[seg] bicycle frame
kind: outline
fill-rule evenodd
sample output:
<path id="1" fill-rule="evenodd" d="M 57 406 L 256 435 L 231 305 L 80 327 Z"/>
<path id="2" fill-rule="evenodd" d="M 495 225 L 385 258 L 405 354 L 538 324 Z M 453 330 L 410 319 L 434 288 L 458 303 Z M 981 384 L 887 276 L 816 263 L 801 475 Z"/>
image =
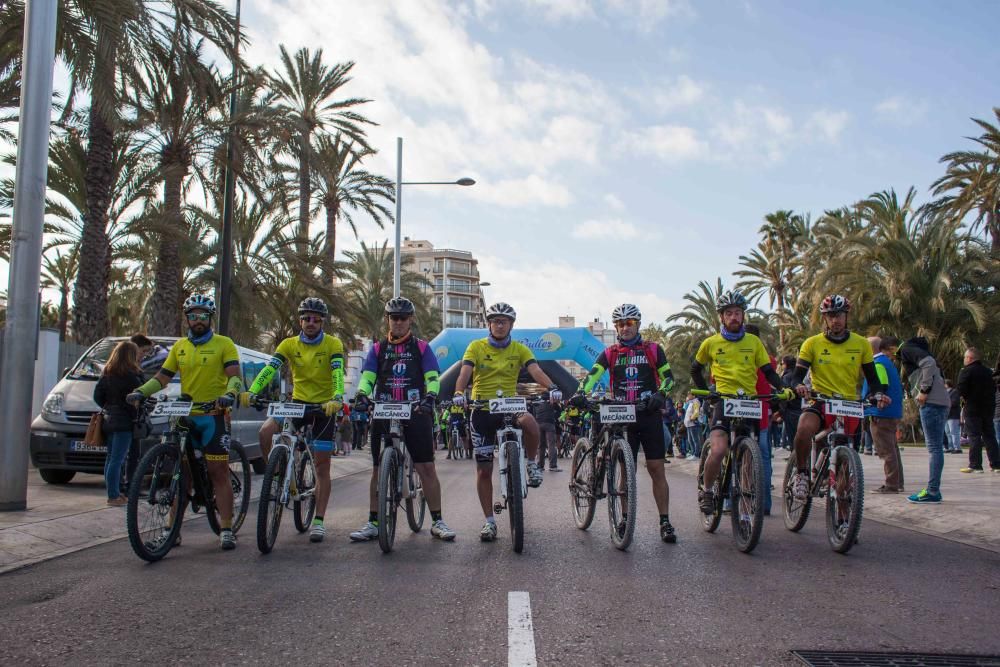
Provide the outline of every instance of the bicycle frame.
<path id="1" fill-rule="evenodd" d="M 405 445 L 401 419 L 395 418 L 389 420 L 389 430 L 383 437 L 389 439 L 389 447 L 395 450 L 399 456 L 398 460 L 406 474 L 397 475 L 398 485 L 395 491 L 399 501 L 411 500 L 416 498 L 417 492 L 417 486 L 415 478 L 415 469 L 408 450 Z M 410 403 L 411 410 L 415 409 L 419 402 Z"/>
<path id="2" fill-rule="evenodd" d="M 292 502 L 300 501 L 315 495 L 317 486 L 303 491 L 294 487 L 294 470 L 295 460 L 294 453 L 297 447 L 302 444 L 301 454 L 309 460 L 309 465 L 315 468 L 315 464 L 309 446 L 312 441 L 312 428 L 311 424 L 297 429 L 290 418 L 286 418 L 283 424 L 281 433 L 272 436 L 272 453 L 283 447 L 288 453 L 283 486 L 280 492 L 279 501 L 282 505 L 288 506 Z M 314 470 L 313 479 L 317 478 Z"/>

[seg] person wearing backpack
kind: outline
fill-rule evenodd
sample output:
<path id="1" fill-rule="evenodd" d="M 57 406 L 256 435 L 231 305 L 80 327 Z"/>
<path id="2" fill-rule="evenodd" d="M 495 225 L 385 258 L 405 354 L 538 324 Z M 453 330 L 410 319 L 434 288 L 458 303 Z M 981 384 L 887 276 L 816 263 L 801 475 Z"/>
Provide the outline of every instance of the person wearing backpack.
<path id="1" fill-rule="evenodd" d="M 636 460 L 640 445 L 644 452 L 647 470 L 652 480 L 653 494 L 660 517 L 660 535 L 663 542 L 676 543 L 676 533 L 669 520 L 669 489 L 665 474 L 665 456 L 666 448 L 661 410 L 666 405 L 666 395 L 673 386 L 673 376 L 663 348 L 653 341 L 644 341 L 639 331 L 641 320 L 641 311 L 634 304 L 623 304 L 613 309 L 612 318 L 618 341 L 600 354 L 571 402 L 581 407 L 586 405 L 586 396 L 594 387 L 607 370 L 609 374 L 611 394 L 617 399 L 636 403 L 636 422 L 627 426 L 627 437 Z"/>

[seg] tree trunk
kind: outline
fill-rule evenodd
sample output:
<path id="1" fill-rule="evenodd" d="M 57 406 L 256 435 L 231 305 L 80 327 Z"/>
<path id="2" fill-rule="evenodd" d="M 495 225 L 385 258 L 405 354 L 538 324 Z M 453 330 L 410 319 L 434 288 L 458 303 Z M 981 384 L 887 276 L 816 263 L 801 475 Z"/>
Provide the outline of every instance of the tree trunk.
<path id="1" fill-rule="evenodd" d="M 69 286 L 65 285 L 60 288 L 61 300 L 60 298 L 58 327 L 60 343 L 66 341 L 68 322 L 69 300 Z"/>
<path id="2" fill-rule="evenodd" d="M 300 134 L 299 200 L 299 227 L 297 235 L 296 248 L 300 256 L 304 254 L 309 237 L 310 209 L 311 197 L 310 183 L 311 179 L 309 159 L 311 150 L 310 133 L 307 129 L 303 129 Z"/>
<path id="3" fill-rule="evenodd" d="M 785 345 L 786 335 L 785 331 L 787 323 L 781 321 L 782 317 L 781 317 L 785 312 L 785 301 L 783 291 L 783 289 L 777 293 L 777 302 L 779 318 L 778 326 L 779 344 L 779 349 L 781 354 L 784 354 L 785 350 Z"/>
<path id="4" fill-rule="evenodd" d="M 335 193 L 326 195 L 324 202 L 326 214 L 326 247 L 324 253 L 323 280 L 324 284 L 332 286 L 334 281 L 334 275 L 336 244 L 336 225 L 339 214 L 339 209 L 340 203 Z"/>
<path id="5" fill-rule="evenodd" d="M 174 163 L 163 165 L 164 181 L 164 216 L 165 227 L 162 232 L 156 266 L 154 291 L 151 302 L 150 335 L 178 336 L 182 333 L 179 315 L 182 274 L 180 258 L 180 240 L 185 233 L 182 211 L 182 184 L 187 172 L 187 167 Z"/>

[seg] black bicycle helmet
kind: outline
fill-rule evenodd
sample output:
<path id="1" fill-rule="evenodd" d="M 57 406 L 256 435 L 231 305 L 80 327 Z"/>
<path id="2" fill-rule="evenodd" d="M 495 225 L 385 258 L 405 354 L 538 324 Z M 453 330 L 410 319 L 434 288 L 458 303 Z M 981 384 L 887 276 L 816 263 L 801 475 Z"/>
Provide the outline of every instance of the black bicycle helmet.
<path id="1" fill-rule="evenodd" d="M 395 297 L 386 302 L 384 310 L 386 315 L 405 315 L 412 316 L 415 311 L 413 303 L 409 299 L 402 297 Z"/>
<path id="2" fill-rule="evenodd" d="M 721 293 L 716 302 L 716 310 L 720 313 L 730 307 L 735 306 L 739 307 L 741 310 L 746 311 L 748 306 L 746 298 L 740 292 L 733 290 L 729 290 Z"/>
<path id="3" fill-rule="evenodd" d="M 306 313 L 315 313 L 324 317 L 324 318 L 328 316 L 328 310 L 326 305 L 322 299 L 315 297 L 307 297 L 300 302 L 298 309 L 298 314 L 302 315 Z"/>

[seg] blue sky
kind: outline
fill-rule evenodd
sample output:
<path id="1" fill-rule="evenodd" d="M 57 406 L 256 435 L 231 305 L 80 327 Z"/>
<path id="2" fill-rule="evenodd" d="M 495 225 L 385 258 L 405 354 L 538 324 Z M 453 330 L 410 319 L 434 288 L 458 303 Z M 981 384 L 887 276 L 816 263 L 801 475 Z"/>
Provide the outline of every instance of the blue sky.
<path id="1" fill-rule="evenodd" d="M 370 168 L 394 178 L 396 136 L 404 137 L 404 180 L 446 180 L 468 175 L 479 181 L 473 188 L 429 187 L 403 189 L 403 234 L 476 253 L 489 300 L 505 299 L 516 307 L 525 326 L 551 325 L 559 314 L 605 319 L 619 301 L 635 301 L 648 321 L 659 321 L 682 306 L 682 296 L 700 280 L 730 279 L 740 255 L 753 246 L 763 215 L 783 207 L 816 215 L 883 189 L 916 186 L 922 195 L 941 172 L 940 155 L 972 145 L 962 137 L 979 133 L 969 117 L 989 118 L 1000 101 L 1000 54 L 994 37 L 1000 14 L 999 2 L 808 2 L 604 0 L 351 1 L 317 0 L 243 0 L 244 23 L 251 40 L 247 59 L 273 68 L 279 46 L 322 48 L 327 62 L 355 60 L 354 80 L 344 93 L 374 99 L 363 111 L 381 125 L 370 130 L 371 143 L 381 151 Z M 364 222 L 359 237 L 368 243 L 390 238 L 392 232 Z M 338 243 L 343 250 L 358 245 L 345 228 Z"/>

